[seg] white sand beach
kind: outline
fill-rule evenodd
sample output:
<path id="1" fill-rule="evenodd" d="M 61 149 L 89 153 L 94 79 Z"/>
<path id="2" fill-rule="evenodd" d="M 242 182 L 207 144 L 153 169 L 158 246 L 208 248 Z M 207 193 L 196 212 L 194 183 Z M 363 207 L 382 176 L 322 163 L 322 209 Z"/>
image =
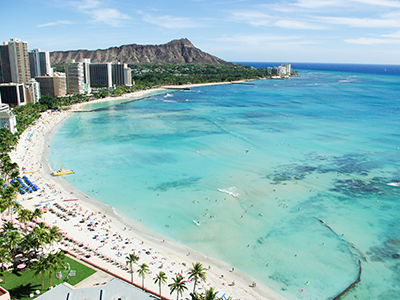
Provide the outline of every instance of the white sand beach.
<path id="1" fill-rule="evenodd" d="M 58 226 L 72 242 L 64 241 L 57 246 L 63 249 L 67 250 L 90 262 L 130 281 L 131 276 L 126 267 L 126 256 L 134 251 L 139 257 L 138 265 L 145 263 L 149 266 L 150 272 L 145 279 L 144 286 L 158 294 L 159 290 L 153 279 L 162 269 L 168 276 L 167 284 L 172 283 L 172 278 L 181 273 L 187 280 L 187 272 L 194 262 L 201 262 L 207 270 L 207 280 L 198 284 L 198 291 L 202 292 L 210 286 L 234 299 L 285 299 L 267 287 L 257 283 L 256 287 L 249 286 L 255 279 L 250 278 L 236 270 L 232 271 L 229 265 L 206 257 L 194 250 L 169 240 L 142 227 L 139 223 L 126 219 L 109 207 L 99 203 L 73 188 L 60 177 L 53 177 L 46 158 L 49 140 L 59 125 L 77 110 L 82 110 L 82 104 L 72 106 L 71 111 L 55 112 L 44 112 L 39 120 L 22 134 L 17 147 L 11 154 L 11 159 L 19 164 L 21 171 L 21 177 L 24 171 L 29 178 L 41 190 L 30 194 L 19 195 L 18 199 L 23 206 L 30 209 L 40 206 L 47 206 L 47 211 L 41 219 L 48 224 Z M 123 97 L 107 98 L 95 101 L 107 101 L 145 97 L 156 90 L 148 90 L 124 95 Z M 167 285 L 162 285 L 162 295 L 174 299 L 176 294 L 171 295 Z M 193 282 L 188 282 L 184 297 L 190 298 L 189 294 L 193 289 Z M 134 282 L 141 285 L 142 280 L 135 271 Z M 188 85 L 189 88 L 196 85 Z M 135 266 L 134 271 L 139 267 Z"/>

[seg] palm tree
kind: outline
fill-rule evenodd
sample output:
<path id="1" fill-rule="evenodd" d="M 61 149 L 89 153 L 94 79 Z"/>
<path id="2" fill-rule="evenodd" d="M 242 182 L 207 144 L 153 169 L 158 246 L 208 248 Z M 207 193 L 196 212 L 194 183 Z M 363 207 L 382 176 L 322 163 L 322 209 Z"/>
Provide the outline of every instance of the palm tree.
<path id="1" fill-rule="evenodd" d="M 37 250 L 39 250 L 41 246 L 42 247 L 42 251 L 43 253 L 43 249 L 48 241 L 48 234 L 46 230 L 45 229 L 41 229 L 39 226 L 35 226 L 33 229 L 32 233 L 35 238 L 37 239 L 37 244 L 40 246 L 36 249 L 35 253 L 37 253 Z"/>
<path id="2" fill-rule="evenodd" d="M 41 245 L 35 235 L 31 232 L 30 232 L 24 236 L 22 240 L 20 245 L 20 249 L 24 255 L 25 255 L 31 251 L 33 249 L 36 257 L 36 254 Z"/>
<path id="3" fill-rule="evenodd" d="M 139 257 L 135 255 L 135 252 L 131 253 L 133 254 L 128 254 L 128 256 L 126 258 L 126 265 L 128 265 L 130 266 L 131 278 L 131 284 L 133 284 L 133 264 L 137 264 L 137 262 L 139 259 Z"/>
<path id="4" fill-rule="evenodd" d="M 149 273 L 149 269 L 147 264 L 146 263 L 142 263 L 144 264 L 140 265 L 139 269 L 137 271 L 139 277 L 142 277 L 142 288 L 144 288 L 144 283 L 145 275 Z"/>
<path id="5" fill-rule="evenodd" d="M 194 284 L 193 293 L 195 293 L 195 291 L 198 279 L 206 280 L 206 276 L 205 269 L 200 262 L 197 262 L 192 264 L 192 268 L 190 269 L 188 273 L 189 275 L 189 279 L 193 279 L 194 280 Z"/>
<path id="6" fill-rule="evenodd" d="M 36 208 L 35 209 L 32 213 L 31 217 L 33 218 L 31 219 L 36 221 L 38 220 L 36 219 L 41 217 L 43 213 L 40 209 Z"/>
<path id="7" fill-rule="evenodd" d="M 218 292 L 216 292 L 211 286 L 206 292 L 205 294 L 191 293 L 190 292 L 191 300 L 216 300 Z"/>
<path id="8" fill-rule="evenodd" d="M 9 252 L 4 248 L 0 248 L 0 262 L 2 266 L 3 276 L 3 280 L 5 285 L 6 284 L 5 269 L 4 265 L 10 263 L 11 261 L 11 256 Z"/>
<path id="9" fill-rule="evenodd" d="M 33 269 L 34 273 L 34 277 L 39 277 L 37 276 L 42 275 L 42 283 L 41 292 L 43 292 L 44 286 L 44 278 L 45 276 L 48 272 L 49 268 L 49 264 L 46 258 L 42 257 L 39 260 L 33 264 L 31 268 Z"/>
<path id="10" fill-rule="evenodd" d="M 178 275 L 174 278 L 172 278 L 174 282 L 168 285 L 169 286 L 171 290 L 170 294 L 172 294 L 175 290 L 177 294 L 177 300 L 179 300 L 179 294 L 182 295 L 184 290 L 187 290 L 186 283 L 183 279 L 185 279 L 180 275 Z"/>
<path id="11" fill-rule="evenodd" d="M 3 153 L 7 153 L 9 152 L 17 145 L 18 141 L 17 136 L 11 133 L 11 131 L 7 128 L 4 127 L 0 129 L 0 152 Z"/>
<path id="12" fill-rule="evenodd" d="M 50 286 L 52 286 L 51 281 L 51 275 L 56 272 L 57 272 L 60 267 L 64 267 L 65 254 L 61 251 L 59 251 L 55 254 L 52 254 L 50 253 L 47 258 L 49 266 L 49 271 L 48 269 L 49 275 L 49 280 Z"/>
<path id="13" fill-rule="evenodd" d="M 0 196 L 4 202 L 3 202 L 2 206 L 5 206 L 6 209 L 8 209 L 8 214 L 12 216 L 12 215 L 11 211 L 14 206 L 16 202 L 15 200 L 16 198 L 16 191 L 17 193 L 19 183 L 15 183 L 15 185 L 8 185 L 5 187 L 0 189 Z"/>
<path id="14" fill-rule="evenodd" d="M 52 243 L 55 242 L 59 242 L 62 238 L 61 232 L 59 228 L 56 226 L 52 226 L 52 227 L 48 229 L 48 240 L 52 247 Z"/>
<path id="15" fill-rule="evenodd" d="M 157 284 L 158 282 L 159 288 L 159 294 L 161 297 L 161 285 L 166 283 L 167 276 L 166 275 L 163 271 L 160 271 L 159 274 L 158 273 L 154 279 L 154 283 Z"/>
<path id="16" fill-rule="evenodd" d="M 0 155 L 0 166 L 2 175 L 5 182 L 5 183 L 10 184 L 9 179 L 13 178 L 16 179 L 19 175 L 19 168 L 17 163 L 12 163 L 8 153 L 3 153 L 1 154 Z"/>
<path id="17" fill-rule="evenodd" d="M 5 233 L 12 230 L 16 230 L 15 226 L 14 228 L 14 223 L 10 221 L 3 223 L 2 228 L 4 233 Z"/>
<path id="18" fill-rule="evenodd" d="M 213 300 L 217 299 L 216 296 L 219 293 L 215 291 L 214 290 L 211 286 L 208 290 L 207 288 L 204 298 L 204 300 Z"/>
<path id="19" fill-rule="evenodd" d="M 27 226 L 26 223 L 31 220 L 31 211 L 28 209 L 24 209 L 24 208 L 19 211 L 19 221 L 24 223 L 25 231 Z"/>
<path id="20" fill-rule="evenodd" d="M 65 253 L 62 251 L 60 249 L 57 253 L 53 254 L 52 255 L 52 259 L 54 264 L 55 264 L 56 267 L 55 270 L 56 273 L 59 267 L 64 268 L 65 264 Z M 60 277 L 59 279 L 59 284 L 60 282 Z"/>
<path id="21" fill-rule="evenodd" d="M 15 252 L 17 247 L 20 243 L 22 239 L 20 232 L 16 230 L 10 230 L 12 231 L 7 231 L 5 234 L 6 246 L 9 247 L 10 253 L 13 257 L 15 254 Z"/>

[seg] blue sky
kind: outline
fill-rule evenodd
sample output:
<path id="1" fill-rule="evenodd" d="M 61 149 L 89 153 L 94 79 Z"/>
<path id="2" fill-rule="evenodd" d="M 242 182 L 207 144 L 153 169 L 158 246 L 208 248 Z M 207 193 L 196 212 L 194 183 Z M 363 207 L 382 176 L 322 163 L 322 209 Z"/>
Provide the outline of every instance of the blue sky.
<path id="1" fill-rule="evenodd" d="M 228 61 L 269 62 L 304 62 L 400 64 L 400 0 L 267 0 L 263 1 L 253 0 L 122 0 L 19 0 L 11 1 L 3 0 L 1 4 L 0 33 L 1 43 L 15 37 L 27 41 L 29 49 L 39 48 L 45 50 L 103 49 L 124 44 L 164 44 L 173 39 L 188 38 L 197 48 Z"/>

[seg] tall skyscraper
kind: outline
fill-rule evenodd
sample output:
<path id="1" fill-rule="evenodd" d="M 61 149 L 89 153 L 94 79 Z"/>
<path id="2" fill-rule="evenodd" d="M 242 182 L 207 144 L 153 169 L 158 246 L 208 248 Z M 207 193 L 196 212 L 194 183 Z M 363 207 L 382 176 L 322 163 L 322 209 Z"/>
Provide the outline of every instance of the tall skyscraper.
<path id="1" fill-rule="evenodd" d="M 53 74 L 53 69 L 51 68 L 50 61 L 50 56 L 49 51 L 42 51 L 39 49 L 35 49 L 28 52 L 29 53 L 30 73 L 32 78 L 35 78 L 37 76 L 42 76 L 47 75 L 52 76 Z"/>
<path id="2" fill-rule="evenodd" d="M 66 76 L 67 88 L 67 93 L 70 94 L 82 94 L 85 92 L 84 83 L 84 78 L 83 65 L 82 63 L 78 63 L 72 62 L 74 63 L 69 63 L 65 65 Z"/>
<path id="3" fill-rule="evenodd" d="M 131 69 L 127 67 L 127 64 L 113 63 L 112 66 L 112 84 L 115 85 L 121 85 L 132 86 L 132 84 Z"/>
<path id="4" fill-rule="evenodd" d="M 101 87 L 111 88 L 113 83 L 112 80 L 112 70 L 111 63 L 92 63 L 89 65 L 90 69 L 90 81 L 91 87 L 96 88 L 103 88 Z"/>
<path id="5" fill-rule="evenodd" d="M 22 41 L 19 39 L 10 39 L 10 42 L 4 42 L 0 49 L 1 54 L 0 55 L 1 76 L 0 77 L 1 82 L 6 83 L 14 82 L 20 84 L 26 84 L 31 79 L 30 72 L 29 61 L 28 48 L 27 43 Z"/>
<path id="6" fill-rule="evenodd" d="M 84 59 L 81 63 L 77 63 L 73 61 L 65 65 L 66 76 L 67 92 L 69 94 L 82 94 L 91 92 L 90 83 L 90 71 L 89 69 L 90 59 Z"/>

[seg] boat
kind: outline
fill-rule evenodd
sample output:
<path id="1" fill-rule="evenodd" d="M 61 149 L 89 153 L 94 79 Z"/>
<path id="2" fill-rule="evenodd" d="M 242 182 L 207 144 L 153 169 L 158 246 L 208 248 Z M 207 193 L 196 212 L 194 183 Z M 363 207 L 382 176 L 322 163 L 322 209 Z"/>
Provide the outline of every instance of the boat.
<path id="1" fill-rule="evenodd" d="M 23 174 L 32 174 L 37 172 L 39 171 L 27 171 L 23 172 Z"/>
<path id="2" fill-rule="evenodd" d="M 64 201 L 77 201 L 80 199 L 64 199 Z"/>
<path id="3" fill-rule="evenodd" d="M 400 186 L 400 182 L 394 182 L 390 183 L 387 183 L 387 185 L 394 186 Z"/>
<path id="4" fill-rule="evenodd" d="M 75 173 L 73 171 L 67 168 L 62 168 L 61 165 L 61 156 L 59 152 L 60 164 L 60 169 L 56 171 L 51 173 L 52 176 L 58 176 L 71 174 Z"/>

